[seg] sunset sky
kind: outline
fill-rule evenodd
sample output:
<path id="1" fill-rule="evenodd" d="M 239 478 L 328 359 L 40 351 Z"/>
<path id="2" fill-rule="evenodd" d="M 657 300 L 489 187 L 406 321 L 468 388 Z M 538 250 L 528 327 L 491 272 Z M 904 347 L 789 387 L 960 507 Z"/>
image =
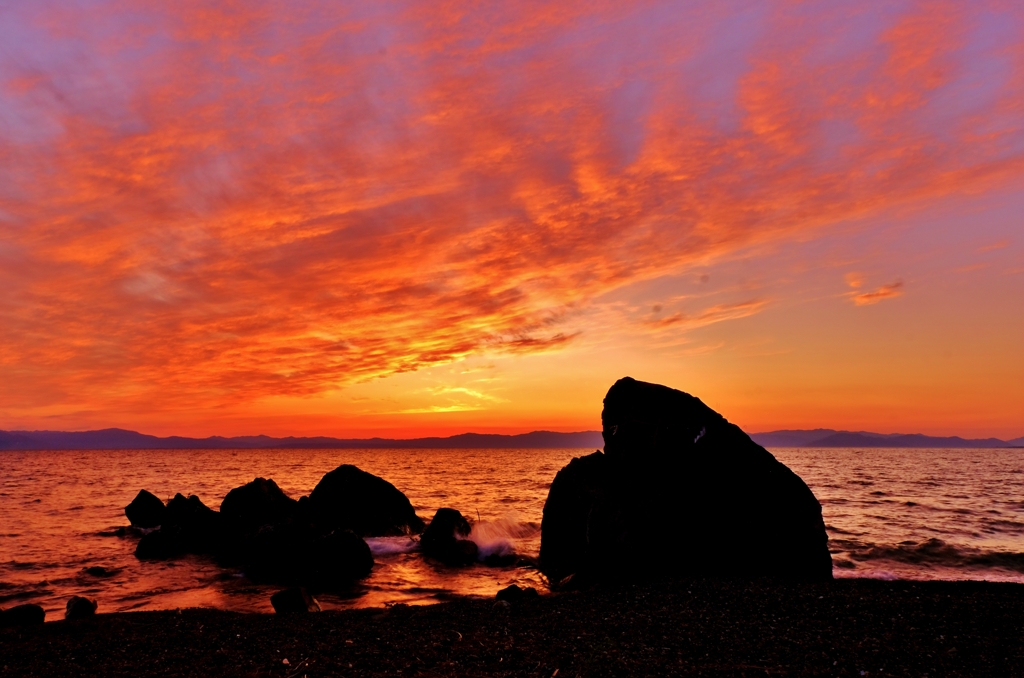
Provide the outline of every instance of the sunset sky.
<path id="1" fill-rule="evenodd" d="M 821 427 L 1013 438 L 1024 434 L 1024 2 L 940 2 L 358 2 L 0 0 L 0 429 L 82 430 L 117 426 L 155 434 L 395 436 L 599 429 L 602 396 L 615 379 L 627 375 L 689 391 L 749 431 Z"/>

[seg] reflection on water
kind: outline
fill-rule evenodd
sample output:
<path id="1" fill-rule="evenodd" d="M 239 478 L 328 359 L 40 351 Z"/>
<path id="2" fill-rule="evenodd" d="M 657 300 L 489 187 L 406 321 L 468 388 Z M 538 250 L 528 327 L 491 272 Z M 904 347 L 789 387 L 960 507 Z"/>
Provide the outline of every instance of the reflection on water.
<path id="1" fill-rule="evenodd" d="M 97 598 L 103 611 L 207 606 L 240 611 L 271 611 L 269 596 L 280 587 L 252 583 L 238 571 L 225 570 L 203 556 L 191 556 L 168 562 L 138 561 L 133 554 L 137 536 L 113 537 L 117 528 L 128 524 L 122 509 L 142 487 L 167 500 L 176 492 L 197 494 L 208 505 L 216 509 L 229 490 L 260 476 L 274 479 L 293 498 L 308 494 L 325 473 L 346 462 L 387 479 L 407 495 L 420 516 L 428 521 L 439 507 L 454 507 L 476 523 L 471 537 L 481 546 L 482 556 L 511 551 L 534 558 L 538 554 L 540 518 L 549 483 L 557 471 L 573 457 L 593 450 L 563 450 L 197 450 L 0 452 L 7 475 L 0 482 L 0 504 L 4 518 L 0 533 L 0 603 L 40 602 L 51 615 L 62 611 L 67 598 L 77 594 Z M 317 597 L 325 609 L 359 606 L 379 606 L 390 602 L 428 603 L 453 594 L 490 596 L 510 583 L 543 587 L 540 575 L 533 568 L 454 568 L 424 560 L 408 538 L 368 539 L 376 561 L 373 572 L 346 596 L 324 594 Z M 107 570 L 101 577 L 84 571 L 97 565 Z"/>
<path id="2" fill-rule="evenodd" d="M 278 587 L 253 584 L 237 571 L 222 569 L 205 557 L 191 556 L 168 562 L 139 561 L 133 557 L 135 538 L 112 536 L 116 528 L 127 524 L 122 509 L 142 487 L 165 499 L 177 492 L 198 494 L 206 504 L 216 508 L 229 490 L 258 476 L 272 478 L 292 497 L 308 494 L 323 474 L 346 462 L 385 478 L 404 491 L 425 521 L 441 506 L 456 508 L 476 523 L 472 536 L 484 555 L 514 552 L 535 557 L 539 549 L 539 527 L 544 500 L 553 475 L 573 457 L 591 450 L 213 450 L 0 452 L 5 472 L 0 487 L 0 605 L 38 601 L 54 616 L 72 594 L 98 598 L 101 611 L 207 606 L 240 611 L 270 611 L 269 596 Z M 784 449 L 772 452 L 805 479 L 822 503 L 837 576 L 924 578 L 963 578 L 1024 581 L 1024 455 L 1021 450 Z M 539 574 L 531 568 L 452 568 L 424 560 L 408 538 L 369 539 L 377 563 L 371 575 L 348 594 L 318 596 L 325 608 L 432 602 L 453 594 L 490 596 L 508 584 L 543 586 Z"/>

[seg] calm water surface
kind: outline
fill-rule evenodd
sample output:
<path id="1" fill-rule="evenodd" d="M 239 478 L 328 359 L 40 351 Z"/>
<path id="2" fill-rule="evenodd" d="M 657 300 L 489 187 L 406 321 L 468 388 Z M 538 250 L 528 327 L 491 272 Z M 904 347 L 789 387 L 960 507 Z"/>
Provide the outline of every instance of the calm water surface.
<path id="1" fill-rule="evenodd" d="M 387 479 L 406 494 L 425 521 L 441 506 L 455 507 L 476 523 L 472 537 L 485 553 L 511 549 L 526 555 L 537 555 L 541 514 L 548 487 L 556 472 L 572 458 L 592 450 L 487 450 L 221 450 L 0 452 L 0 605 L 39 602 L 57 619 L 67 598 L 76 594 L 98 599 L 101 611 L 207 606 L 240 611 L 271 611 L 269 596 L 278 587 L 253 584 L 237 570 L 223 569 L 204 557 L 192 556 L 169 562 L 143 562 L 133 557 L 136 538 L 114 536 L 114 529 L 127 524 L 122 509 L 142 487 L 165 499 L 177 492 L 197 494 L 214 509 L 229 490 L 258 476 L 272 478 L 293 498 L 309 493 L 323 474 L 346 462 Z M 811 449 L 784 448 L 771 451 L 805 480 L 822 503 L 837 577 L 978 579 L 1024 582 L 1024 450 L 961 450 Z M 511 583 L 544 587 L 539 573 L 529 568 L 450 568 L 423 560 L 411 539 L 368 539 L 377 562 L 372 574 L 347 596 L 317 596 L 325 608 L 377 606 L 392 602 L 429 603 L 453 594 L 490 596 Z M 100 565 L 114 574 L 97 578 L 84 570 Z"/>

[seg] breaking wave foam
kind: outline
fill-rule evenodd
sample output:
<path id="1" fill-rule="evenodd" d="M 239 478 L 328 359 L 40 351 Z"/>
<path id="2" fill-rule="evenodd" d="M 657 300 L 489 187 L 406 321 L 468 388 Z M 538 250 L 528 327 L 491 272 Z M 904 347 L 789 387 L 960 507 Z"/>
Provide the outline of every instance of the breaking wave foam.
<path id="1" fill-rule="evenodd" d="M 520 516 L 515 513 L 509 513 L 494 521 L 479 521 L 474 524 L 468 539 L 476 543 L 479 550 L 479 558 L 483 559 L 493 556 L 503 557 L 517 554 L 516 542 L 539 535 L 539 525 L 532 522 L 522 521 Z"/>
<path id="2" fill-rule="evenodd" d="M 365 540 L 371 551 L 374 556 L 379 556 L 395 554 L 408 553 L 419 550 L 420 546 L 418 541 L 406 536 L 398 536 L 396 537 L 376 537 L 366 538 Z"/>

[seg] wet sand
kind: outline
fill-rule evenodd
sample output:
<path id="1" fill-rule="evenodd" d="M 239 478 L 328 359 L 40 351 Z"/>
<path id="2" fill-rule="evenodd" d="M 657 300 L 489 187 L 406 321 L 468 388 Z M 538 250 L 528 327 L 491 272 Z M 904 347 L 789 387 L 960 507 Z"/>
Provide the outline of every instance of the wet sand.
<path id="1" fill-rule="evenodd" d="M 1024 676 L 1024 585 L 981 582 L 926 582 L 842 580 L 827 584 L 788 584 L 707 580 L 682 580 L 545 596 L 507 607 L 492 600 L 460 599 L 432 606 L 353 610 L 287 617 L 200 609 L 110 614 L 75 622 L 55 621 L 36 628 L 0 630 L 0 673 L 5 676 L 275 676 L 279 677 L 372 675 L 405 676 L 681 676 Z"/>

